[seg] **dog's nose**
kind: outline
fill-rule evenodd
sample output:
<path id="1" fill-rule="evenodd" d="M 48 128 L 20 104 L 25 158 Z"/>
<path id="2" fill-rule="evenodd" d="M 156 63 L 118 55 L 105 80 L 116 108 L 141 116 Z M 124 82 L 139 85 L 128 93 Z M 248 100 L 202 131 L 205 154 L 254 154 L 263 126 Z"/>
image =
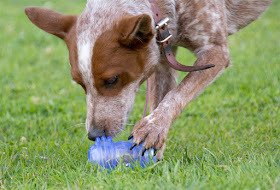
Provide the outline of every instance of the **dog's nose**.
<path id="1" fill-rule="evenodd" d="M 93 129 L 89 131 L 88 134 L 88 139 L 94 141 L 95 141 L 96 138 L 99 137 L 105 136 L 106 132 L 105 134 L 105 130 Z"/>

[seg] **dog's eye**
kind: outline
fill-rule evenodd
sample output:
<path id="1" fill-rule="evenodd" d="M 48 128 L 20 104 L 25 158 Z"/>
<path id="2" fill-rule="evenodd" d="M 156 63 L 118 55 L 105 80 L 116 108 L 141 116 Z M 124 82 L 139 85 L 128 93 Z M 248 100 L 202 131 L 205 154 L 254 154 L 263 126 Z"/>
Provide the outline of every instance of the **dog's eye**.
<path id="1" fill-rule="evenodd" d="M 107 80 L 104 80 L 104 84 L 106 88 L 108 88 L 112 87 L 117 84 L 119 77 L 120 76 L 115 76 Z"/>

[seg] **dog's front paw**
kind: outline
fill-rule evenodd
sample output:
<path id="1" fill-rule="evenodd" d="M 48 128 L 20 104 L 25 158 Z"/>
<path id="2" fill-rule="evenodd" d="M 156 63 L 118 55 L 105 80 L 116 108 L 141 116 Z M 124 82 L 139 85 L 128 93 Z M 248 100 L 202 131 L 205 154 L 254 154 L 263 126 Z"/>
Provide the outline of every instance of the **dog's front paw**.
<path id="1" fill-rule="evenodd" d="M 133 137 L 133 144 L 131 148 L 132 149 L 136 146 L 140 145 L 140 144 L 144 143 L 142 147 L 142 156 L 145 152 L 145 151 L 151 148 L 154 148 L 157 153 L 156 155 L 158 160 L 161 160 L 162 158 L 165 147 L 165 143 L 167 136 L 171 123 L 168 118 L 169 117 L 165 115 L 158 111 L 154 111 L 153 113 L 139 121 L 135 126 L 129 138 L 129 139 Z"/>

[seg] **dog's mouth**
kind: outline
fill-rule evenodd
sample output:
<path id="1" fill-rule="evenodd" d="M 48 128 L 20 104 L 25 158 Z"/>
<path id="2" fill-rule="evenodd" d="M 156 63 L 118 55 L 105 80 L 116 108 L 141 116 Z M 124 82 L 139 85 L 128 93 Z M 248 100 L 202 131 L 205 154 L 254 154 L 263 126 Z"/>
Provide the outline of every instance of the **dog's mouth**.
<path id="1" fill-rule="evenodd" d="M 106 131 L 104 130 L 100 130 L 100 131 L 95 130 L 93 131 L 89 131 L 88 134 L 88 139 L 92 141 L 95 141 L 97 137 L 98 138 L 99 136 L 99 138 L 103 136 L 104 136 L 108 137 L 106 135 Z"/>
<path id="2" fill-rule="evenodd" d="M 94 141 L 98 137 L 103 137 L 101 136 L 109 137 L 109 136 L 113 138 L 117 136 L 117 135 L 121 133 L 127 124 L 126 119 L 127 121 L 127 117 L 124 117 L 126 118 L 117 121 L 107 120 L 101 124 L 93 126 L 89 128 L 88 129 L 88 139 Z"/>

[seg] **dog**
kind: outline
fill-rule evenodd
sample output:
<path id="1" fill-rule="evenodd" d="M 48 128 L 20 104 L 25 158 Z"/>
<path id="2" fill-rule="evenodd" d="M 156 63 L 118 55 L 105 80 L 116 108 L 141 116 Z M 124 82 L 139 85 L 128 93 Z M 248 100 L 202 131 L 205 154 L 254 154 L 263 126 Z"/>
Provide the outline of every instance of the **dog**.
<path id="1" fill-rule="evenodd" d="M 102 136 L 110 136 L 115 137 L 122 129 L 132 108 L 137 91 L 142 83 L 149 78 L 150 84 L 149 90 L 150 96 L 150 114 L 135 124 L 130 137 L 133 137 L 133 147 L 143 143 L 143 152 L 148 149 L 153 148 L 157 151 L 156 155 L 158 160 L 162 159 L 165 148 L 165 143 L 169 129 L 174 121 L 191 101 L 195 98 L 231 64 L 228 46 L 228 36 L 235 33 L 257 19 L 269 6 L 273 0 L 167 0 L 157 0 L 157 4 L 162 15 L 169 18 L 168 30 L 172 36 L 171 41 L 172 49 L 175 54 L 178 46 L 186 48 L 195 54 L 197 58 L 194 65 L 198 66 L 210 64 L 215 64 L 213 68 L 188 73 L 181 83 L 177 86 L 178 78 L 177 71 L 170 66 L 167 59 L 163 55 L 157 39 L 156 23 L 153 18 L 153 12 L 150 1 L 146 0 L 88 0 L 85 8 L 81 15 L 63 15 L 52 10 L 36 7 L 26 7 L 25 12 L 29 19 L 39 28 L 64 40 L 68 48 L 71 67 L 71 75 L 74 81 L 81 85 L 85 92 L 87 104 L 87 112 L 86 127 L 89 140 Z"/>

